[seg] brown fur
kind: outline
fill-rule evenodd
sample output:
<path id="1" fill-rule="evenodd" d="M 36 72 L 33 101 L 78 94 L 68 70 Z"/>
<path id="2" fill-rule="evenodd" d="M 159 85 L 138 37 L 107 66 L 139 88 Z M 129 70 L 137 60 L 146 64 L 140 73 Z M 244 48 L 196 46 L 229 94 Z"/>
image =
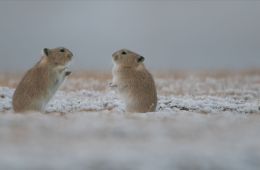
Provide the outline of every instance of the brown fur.
<path id="1" fill-rule="evenodd" d="M 70 60 L 71 61 L 73 55 L 68 49 L 60 47 L 61 48 L 48 49 L 44 49 L 44 55 L 38 63 L 25 74 L 21 81 L 18 85 L 14 93 L 13 98 L 13 108 L 15 112 L 38 111 L 44 112 L 45 107 L 60 85 L 66 76 L 70 74 L 66 66 Z"/>
<path id="2" fill-rule="evenodd" d="M 130 51 L 126 49 L 123 49 L 116 52 L 112 55 L 114 64 L 115 64 L 112 72 L 113 76 L 113 81 L 111 87 L 115 88 L 118 92 L 120 97 L 122 98 L 126 105 L 126 112 L 150 112 L 155 111 L 157 103 L 157 94 L 155 84 L 152 76 L 149 72 L 145 67 L 143 63 L 144 58 L 138 54 Z"/>

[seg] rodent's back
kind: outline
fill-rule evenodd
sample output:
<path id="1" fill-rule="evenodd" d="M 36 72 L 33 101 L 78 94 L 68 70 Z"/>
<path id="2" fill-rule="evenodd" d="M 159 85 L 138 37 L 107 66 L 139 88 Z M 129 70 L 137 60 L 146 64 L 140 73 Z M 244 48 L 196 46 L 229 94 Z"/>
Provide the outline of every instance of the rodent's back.
<path id="1" fill-rule="evenodd" d="M 41 104 L 37 102 L 37 101 L 40 96 L 44 97 L 44 92 L 45 94 L 44 88 L 45 90 L 48 85 L 49 81 L 48 73 L 48 69 L 47 69 L 43 67 L 36 68 L 38 67 L 34 67 L 28 71 L 27 72 L 21 81 L 18 85 L 14 93 L 13 98 L 13 108 L 15 112 L 22 112 L 28 110 L 39 110 L 35 108 L 40 108 L 44 107 L 44 104 L 41 105 Z M 36 101 L 36 102 L 32 102 L 32 101 Z"/>
<path id="2" fill-rule="evenodd" d="M 128 87 L 120 92 L 122 93 L 122 97 L 126 99 L 125 100 L 129 102 L 129 103 L 126 109 L 130 112 L 148 112 L 155 111 L 157 104 L 157 95 L 155 83 L 153 78 L 151 74 L 145 69 L 143 70 L 135 72 L 132 76 L 131 74 L 128 79 L 121 79 L 120 81 Z"/>

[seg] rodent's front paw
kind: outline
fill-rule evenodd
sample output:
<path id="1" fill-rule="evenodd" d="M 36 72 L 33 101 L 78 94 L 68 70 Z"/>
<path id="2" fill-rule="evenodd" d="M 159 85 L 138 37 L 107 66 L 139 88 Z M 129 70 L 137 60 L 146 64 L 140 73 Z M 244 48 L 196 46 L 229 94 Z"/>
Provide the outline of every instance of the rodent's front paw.
<path id="1" fill-rule="evenodd" d="M 117 85 L 112 83 L 111 81 L 109 84 L 110 89 L 111 88 L 116 88 L 117 86 Z"/>
<path id="2" fill-rule="evenodd" d="M 71 73 L 71 71 L 66 71 L 65 74 L 65 76 L 69 76 Z"/>

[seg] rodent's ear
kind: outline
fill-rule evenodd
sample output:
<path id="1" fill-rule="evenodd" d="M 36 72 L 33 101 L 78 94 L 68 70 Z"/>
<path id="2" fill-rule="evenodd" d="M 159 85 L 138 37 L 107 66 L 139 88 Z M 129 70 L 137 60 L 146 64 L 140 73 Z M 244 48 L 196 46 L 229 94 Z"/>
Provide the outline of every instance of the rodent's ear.
<path id="1" fill-rule="evenodd" d="M 43 51 L 44 55 L 48 56 L 49 52 L 49 49 L 48 48 L 44 48 Z"/>
<path id="2" fill-rule="evenodd" d="M 138 61 L 138 63 L 142 62 L 146 59 L 142 56 L 139 56 Z"/>

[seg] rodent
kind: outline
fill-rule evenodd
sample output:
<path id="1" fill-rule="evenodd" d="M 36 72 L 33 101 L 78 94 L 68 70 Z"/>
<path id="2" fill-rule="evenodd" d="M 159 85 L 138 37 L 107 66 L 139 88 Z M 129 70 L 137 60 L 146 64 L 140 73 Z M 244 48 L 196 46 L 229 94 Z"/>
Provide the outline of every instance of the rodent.
<path id="1" fill-rule="evenodd" d="M 43 49 L 43 55 L 39 61 L 30 69 L 26 73 L 18 85 L 14 93 L 12 102 L 14 111 L 17 112 L 23 112 L 34 111 L 45 112 L 45 108 L 46 106 L 66 77 L 70 75 L 71 73 L 68 68 L 68 65 L 72 59 L 73 53 L 68 49 L 63 47 L 54 48 L 50 49 L 46 48 Z"/>
<path id="2" fill-rule="evenodd" d="M 113 75 L 112 83 L 110 83 L 110 87 L 114 89 L 118 92 L 120 97 L 124 102 L 126 106 L 126 112 L 151 112 L 155 111 L 157 104 L 157 95 L 155 83 L 153 77 L 150 73 L 145 67 L 144 62 L 145 58 L 142 56 L 136 53 L 126 49 L 121 49 L 112 54 L 112 60 L 114 64 L 112 71 L 112 77 Z"/>

